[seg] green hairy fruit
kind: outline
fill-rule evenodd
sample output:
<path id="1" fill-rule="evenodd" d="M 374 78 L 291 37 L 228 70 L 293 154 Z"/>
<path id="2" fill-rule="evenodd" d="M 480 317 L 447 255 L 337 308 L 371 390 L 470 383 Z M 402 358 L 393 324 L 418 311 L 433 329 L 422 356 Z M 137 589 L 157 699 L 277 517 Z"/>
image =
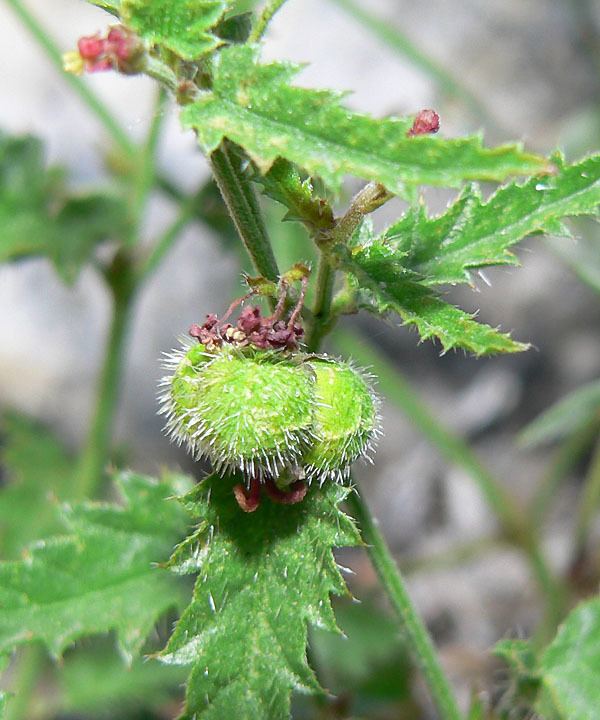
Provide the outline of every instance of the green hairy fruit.
<path id="1" fill-rule="evenodd" d="M 196 458 L 207 457 L 217 471 L 241 470 L 247 478 L 284 478 L 291 470 L 293 476 L 322 482 L 328 479 L 340 481 L 348 477 L 350 465 L 357 459 L 366 456 L 379 432 L 376 396 L 364 376 L 348 364 L 338 360 L 292 353 L 226 346 L 209 351 L 202 344 L 188 345 L 168 356 L 167 365 L 171 372 L 163 381 L 162 411 L 167 417 L 167 430 L 177 443 L 185 443 Z"/>
<path id="2" fill-rule="evenodd" d="M 207 457 L 217 471 L 240 470 L 248 477 L 278 477 L 285 467 L 296 465 L 312 438 L 313 394 L 313 379 L 309 368 L 300 366 L 281 353 L 228 346 L 208 353 L 202 345 L 195 345 L 174 353 L 167 362 L 176 367 L 172 376 L 165 378 L 166 391 L 162 397 L 163 411 L 167 416 L 167 429 L 177 442 L 186 444 L 195 457 Z"/>
<path id="3" fill-rule="evenodd" d="M 379 433 L 378 401 L 369 383 L 355 368 L 341 361 L 322 358 L 308 362 L 315 375 L 313 430 L 316 439 L 302 459 L 307 479 L 317 479 L 321 482 L 327 479 L 339 480 L 347 478 L 351 464 L 360 457 L 368 457 L 367 453 Z"/>

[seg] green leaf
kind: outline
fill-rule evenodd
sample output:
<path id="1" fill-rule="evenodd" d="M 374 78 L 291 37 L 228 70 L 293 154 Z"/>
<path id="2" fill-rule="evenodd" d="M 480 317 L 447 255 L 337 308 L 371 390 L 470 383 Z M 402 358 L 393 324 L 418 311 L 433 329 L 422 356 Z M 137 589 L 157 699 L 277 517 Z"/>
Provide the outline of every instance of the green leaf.
<path id="1" fill-rule="evenodd" d="M 334 92 L 310 90 L 292 86 L 290 82 L 299 71 L 299 66 L 284 63 L 258 64 L 258 49 L 250 46 L 234 46 L 222 50 L 215 59 L 212 90 L 184 109 L 182 115 L 184 125 L 195 129 L 202 149 L 210 155 L 226 137 L 243 147 L 262 172 L 266 173 L 278 157 L 297 163 L 310 175 L 317 175 L 334 188 L 338 188 L 344 176 L 348 174 L 383 183 L 392 193 L 403 194 L 414 185 L 457 186 L 470 179 L 499 181 L 513 174 L 529 174 L 546 170 L 545 160 L 523 153 L 518 146 L 509 145 L 491 149 L 483 149 L 480 136 L 450 141 L 435 137 L 406 137 L 412 119 L 377 119 L 348 110 L 340 102 L 343 96 Z"/>
<path id="2" fill-rule="evenodd" d="M 343 634 L 329 632 L 316 627 L 310 634 L 311 655 L 328 690 L 335 694 L 358 695 L 358 699 L 376 701 L 405 701 L 411 697 L 412 668 L 405 645 L 399 634 L 397 623 L 371 602 L 359 603 L 345 602 L 336 604 L 335 609 L 336 620 Z"/>
<path id="3" fill-rule="evenodd" d="M 264 194 L 285 206 L 288 210 L 283 221 L 298 221 L 304 223 L 311 232 L 325 231 L 333 229 L 334 221 L 332 208 L 326 200 L 317 196 L 315 192 L 310 178 L 302 179 L 296 167 L 289 162 L 279 159 L 273 165 L 266 175 L 257 174 L 252 178 L 262 186 Z"/>
<path id="4" fill-rule="evenodd" d="M 403 264 L 421 276 L 426 285 L 470 282 L 470 270 L 487 266 L 519 264 L 517 258 L 509 251 L 510 247 L 526 236 L 535 233 L 570 234 L 561 222 L 563 218 L 587 214 L 597 215 L 600 202 L 600 154 L 565 167 L 560 157 L 556 158 L 556 174 L 530 179 L 523 184 L 514 183 L 499 189 L 484 203 L 475 185 L 467 188 L 453 205 L 440 217 L 427 217 L 424 206 L 408 212 L 401 220 L 386 231 L 383 237 L 404 255 Z"/>
<path id="5" fill-rule="evenodd" d="M 0 720 L 4 719 L 7 704 L 8 700 L 8 695 L 4 692 L 0 691 Z"/>
<path id="6" fill-rule="evenodd" d="M 124 23 L 149 43 L 160 45 L 178 55 L 185 60 L 196 60 L 215 49 L 221 44 L 221 40 L 210 31 L 220 20 L 226 8 L 226 3 L 219 0 L 143 0 L 122 0 L 121 16 Z"/>
<path id="7" fill-rule="evenodd" d="M 0 556 L 4 559 L 14 559 L 26 545 L 35 540 L 52 534 L 59 529 L 57 498 L 64 500 L 70 497 L 73 472 L 73 463 L 51 433 L 37 423 L 15 413 L 5 414 L 0 428 L 4 444 L 0 449 L 0 459 L 5 476 L 6 484 L 0 488 Z"/>
<path id="8" fill-rule="evenodd" d="M 338 248 L 337 253 L 342 267 L 354 277 L 362 295 L 361 307 L 381 314 L 389 311 L 397 313 L 405 324 L 416 326 L 422 340 L 437 338 L 441 342 L 444 352 L 454 348 L 462 348 L 478 356 L 499 353 L 507 353 L 525 350 L 528 346 L 513 340 L 507 335 L 477 321 L 470 315 L 444 301 L 429 288 L 422 284 L 418 276 L 404 267 L 405 254 L 379 238 L 373 239 L 368 229 L 368 240 L 357 246 L 348 253 L 345 248 Z"/>
<path id="9" fill-rule="evenodd" d="M 143 476 L 122 472 L 115 481 L 125 500 L 125 506 L 91 502 L 64 508 L 63 516 L 70 534 L 41 541 L 30 547 L 24 560 L 0 563 L 0 653 L 11 651 L 17 645 L 41 639 L 55 657 L 79 637 L 115 630 L 123 656 L 130 658 L 139 651 L 157 618 L 166 610 L 181 601 L 181 591 L 168 573 L 153 567 L 153 563 L 165 560 L 174 543 L 185 533 L 186 515 L 176 502 L 167 502 L 179 480 L 175 478 L 159 482 Z"/>
<path id="10" fill-rule="evenodd" d="M 332 554 L 332 547 L 359 544 L 359 536 L 352 522 L 338 507 L 349 491 L 333 482 L 319 488 L 313 485 L 303 502 L 286 507 L 265 499 L 253 514 L 244 514 L 235 502 L 229 480 L 212 475 L 184 498 L 185 506 L 200 519 L 199 529 L 177 549 L 171 561 L 172 568 L 179 573 L 199 573 L 192 603 L 184 612 L 162 656 L 163 662 L 193 665 L 188 683 L 185 719 L 221 718 L 281 720 L 289 715 L 291 691 L 314 692 L 320 689 L 306 658 L 307 622 L 335 631 L 335 620 L 330 603 L 330 593 L 343 594 L 346 590 Z"/>
<path id="11" fill-rule="evenodd" d="M 10 261 L 33 255 L 45 255 L 51 259 L 65 282 L 73 283 L 81 268 L 90 259 L 98 243 L 123 235 L 126 224 L 125 202 L 113 195 L 104 193 L 66 196 L 61 171 L 45 167 L 42 144 L 33 137 L 11 138 L 0 135 L 0 226 L 2 230 L 0 241 L 0 262 Z"/>
<path id="12" fill-rule="evenodd" d="M 568 616 L 560 628 L 555 638 L 542 655 L 540 662 L 540 671 L 545 689 L 552 705 L 563 720 L 596 720 L 600 703 L 600 684 L 598 680 L 600 673 L 600 597 L 578 605 Z"/>
<path id="13" fill-rule="evenodd" d="M 62 697 L 61 708 L 65 712 L 112 718 L 126 716 L 127 712 L 140 714 L 145 709 L 150 710 L 178 697 L 185 679 L 185 671 L 178 667 L 167 667 L 154 660 L 136 659 L 130 667 L 124 667 L 122 659 L 106 642 L 95 642 L 89 647 L 75 650 L 66 657 L 59 676 Z"/>
<path id="14" fill-rule="evenodd" d="M 121 0 L 88 0 L 91 4 L 101 8 L 105 10 L 118 17 L 120 12 L 121 6 Z"/>
<path id="15" fill-rule="evenodd" d="M 600 381 L 594 381 L 573 392 L 541 414 L 523 430 L 520 436 L 520 442 L 526 446 L 533 446 L 553 441 L 574 434 L 594 420 L 594 418 L 600 418 Z"/>

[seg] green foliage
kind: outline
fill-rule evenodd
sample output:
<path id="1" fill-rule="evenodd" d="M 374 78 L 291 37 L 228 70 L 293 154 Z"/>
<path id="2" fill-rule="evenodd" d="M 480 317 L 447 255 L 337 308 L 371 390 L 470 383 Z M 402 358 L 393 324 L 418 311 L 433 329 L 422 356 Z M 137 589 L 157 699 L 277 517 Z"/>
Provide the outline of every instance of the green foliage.
<path id="1" fill-rule="evenodd" d="M 364 224 L 355 246 L 347 253 L 344 247 L 337 250 L 342 268 L 349 272 L 359 293 L 359 305 L 371 311 L 381 314 L 389 311 L 397 313 L 405 324 L 416 326 L 422 340 L 433 338 L 439 339 L 445 352 L 454 348 L 462 348 L 478 356 L 496 353 L 518 352 L 528 347 L 486 325 L 478 323 L 473 317 L 444 301 L 425 285 L 417 274 L 404 267 L 405 252 L 396 249 L 386 238 L 374 237 L 369 224 Z"/>
<path id="2" fill-rule="evenodd" d="M 412 120 L 394 118 L 379 120 L 350 111 L 340 104 L 341 96 L 333 92 L 309 90 L 289 85 L 300 68 L 288 63 L 259 64 L 257 47 L 235 46 L 222 50 L 215 59 L 212 89 L 182 111 L 183 124 L 194 129 L 204 153 L 211 154 L 226 137 L 242 147 L 265 174 L 279 157 L 301 165 L 309 174 L 317 175 L 334 188 L 338 188 L 344 176 L 348 174 L 379 182 L 396 194 L 404 194 L 416 185 L 457 186 L 469 179 L 502 180 L 510 175 L 543 171 L 546 167 L 544 159 L 523 153 L 517 146 L 505 146 L 493 149 L 482 148 L 480 137 L 445 141 L 434 137 L 405 137 Z"/>
<path id="3" fill-rule="evenodd" d="M 576 433 L 598 417 L 600 410 L 600 381 L 594 381 L 569 394 L 540 415 L 522 431 L 520 439 L 524 445 L 533 446 L 550 442 Z"/>
<path id="4" fill-rule="evenodd" d="M 178 503 L 166 501 L 174 492 L 174 485 L 181 484 L 177 477 L 158 482 L 143 476 L 123 472 L 115 481 L 125 500 L 125 506 L 90 502 L 62 509 L 68 534 L 41 541 L 30 547 L 24 560 L 0 563 L 0 653 L 11 651 L 17 645 L 38 640 L 43 641 L 53 655 L 59 656 L 66 647 L 79 637 L 115 630 L 122 653 L 129 659 L 139 651 L 155 621 L 165 610 L 181 601 L 181 592 L 170 575 L 153 567 L 154 563 L 165 559 L 173 545 L 185 533 L 186 517 Z"/>
<path id="5" fill-rule="evenodd" d="M 111 718 L 124 717 L 127 712 L 137 712 L 158 707 L 177 696 L 177 688 L 185 681 L 185 671 L 178 667 L 166 667 L 154 660 L 135 659 L 130 667 L 124 667 L 122 660 L 111 645 L 97 642 L 89 647 L 78 649 L 66 656 L 60 673 L 61 707 L 67 713 L 84 713 L 89 716 Z"/>
<path id="6" fill-rule="evenodd" d="M 34 255 L 44 255 L 51 259 L 65 282 L 73 283 L 81 268 L 90 259 L 98 243 L 123 235 L 126 223 L 125 204 L 114 195 L 103 193 L 92 193 L 84 195 L 70 195 L 65 191 L 61 170 L 45 168 L 43 150 L 40 141 L 32 137 L 12 138 L 0 134 L 0 225 L 2 229 L 2 241 L 0 245 L 0 263 Z"/>
<path id="7" fill-rule="evenodd" d="M 468 187 L 445 213 L 437 217 L 427 217 L 424 206 L 409 211 L 403 218 L 384 233 L 384 240 L 403 256 L 401 264 L 423 278 L 422 282 L 427 285 L 470 282 L 470 270 L 487 266 L 517 264 L 517 259 L 508 249 L 524 237 L 534 233 L 556 233 L 570 235 L 569 231 L 561 222 L 564 217 L 588 214 L 597 215 L 600 202 L 600 156 L 593 156 L 575 165 L 565 166 L 560 158 L 556 158 L 556 173 L 542 178 L 534 177 L 522 184 L 511 184 L 501 188 L 484 202 L 476 186 Z"/>
<path id="8" fill-rule="evenodd" d="M 118 16 L 121 8 L 121 0 L 87 0 L 92 4 L 103 9 L 112 14 Z"/>
<path id="9" fill-rule="evenodd" d="M 559 630 L 554 640 L 544 652 L 540 659 L 539 669 L 546 692 L 539 702 L 544 706 L 552 708 L 562 720 L 595 720 L 600 703 L 600 686 L 598 679 L 600 672 L 600 598 L 596 598 L 578 605 L 569 615 Z"/>
<path id="10" fill-rule="evenodd" d="M 222 17 L 227 4 L 221 0 L 157 0 L 121 0 L 121 16 L 124 23 L 149 43 L 160 45 L 186 60 L 195 60 L 212 51 L 221 44 L 220 39 L 210 32 Z"/>
<path id="11" fill-rule="evenodd" d="M 334 694 L 351 694 L 357 705 L 367 702 L 410 702 L 412 669 L 405 646 L 399 634 L 397 623 L 371 602 L 340 602 L 335 605 L 336 621 L 343 634 L 329 632 L 315 627 L 310 634 L 311 656 L 327 689 Z"/>
<path id="12" fill-rule="evenodd" d="M 0 458 L 6 481 L 5 485 L 0 487 L 0 559 L 15 559 L 23 548 L 32 541 L 53 534 L 60 528 L 57 499 L 65 500 L 69 497 L 73 476 L 73 463 L 53 436 L 38 424 L 22 416 L 12 413 L 5 416 L 0 426 L 2 441 Z"/>
<path id="13" fill-rule="evenodd" d="M 163 662 L 193 665 L 188 685 L 185 718 L 225 718 L 279 720 L 289 715 L 290 691 L 317 692 L 318 683 L 306 660 L 307 622 L 335 631 L 335 621 L 329 598 L 330 593 L 342 594 L 347 592 L 332 555 L 332 547 L 359 544 L 358 532 L 339 506 L 349 490 L 330 482 L 320 489 L 313 485 L 304 502 L 286 507 L 265 500 L 253 514 L 243 514 L 231 494 L 231 480 L 212 475 L 182 499 L 185 507 L 201 521 L 197 531 L 176 549 L 170 564 L 177 573 L 199 573 L 191 605 L 185 610 L 162 656 Z"/>

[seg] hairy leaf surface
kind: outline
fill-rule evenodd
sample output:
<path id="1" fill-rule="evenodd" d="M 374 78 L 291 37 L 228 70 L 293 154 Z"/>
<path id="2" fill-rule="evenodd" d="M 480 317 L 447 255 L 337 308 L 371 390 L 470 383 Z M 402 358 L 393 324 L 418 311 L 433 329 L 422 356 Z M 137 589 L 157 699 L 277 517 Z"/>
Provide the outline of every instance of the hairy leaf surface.
<path id="1" fill-rule="evenodd" d="M 404 267 L 405 254 L 380 238 L 375 238 L 353 248 L 351 253 L 345 252 L 345 248 L 340 250 L 342 267 L 354 277 L 363 297 L 362 307 L 378 313 L 396 312 L 405 324 L 414 325 L 423 340 L 438 338 L 445 352 L 454 348 L 462 348 L 478 356 L 490 354 L 516 352 L 527 349 L 526 345 L 514 341 L 509 336 L 476 321 L 473 317 L 445 301 L 420 281 L 419 276 Z"/>
<path id="2" fill-rule="evenodd" d="M 171 481 L 158 482 L 145 476 L 123 473 L 116 480 L 125 500 L 125 506 L 90 502 L 64 509 L 64 518 L 70 534 L 41 541 L 32 546 L 23 560 L 0 563 L 0 653 L 10 651 L 17 645 L 40 639 L 54 656 L 59 656 L 66 647 L 81 636 L 116 631 L 122 653 L 129 658 L 139 651 L 157 618 L 167 609 L 181 601 L 180 590 L 170 574 L 153 567 L 153 563 L 165 560 L 174 543 L 185 533 L 186 517 L 182 508 L 175 502 L 166 501 L 175 492 Z"/>
<path id="3" fill-rule="evenodd" d="M 556 174 L 543 177 L 533 177 L 523 184 L 514 183 L 499 189 L 484 203 L 476 186 L 469 187 L 445 213 L 437 217 L 427 217 L 424 206 L 408 212 L 402 219 L 387 230 L 383 236 L 404 256 L 403 264 L 417 273 L 427 285 L 470 282 L 470 270 L 493 265 L 519 264 L 517 259 L 508 249 L 526 236 L 535 233 L 570 234 L 562 224 L 562 218 L 586 214 L 597 215 L 600 202 L 600 154 L 573 165 L 565 166 L 558 157 Z"/>
<path id="4" fill-rule="evenodd" d="M 53 435 L 37 423 L 17 414 L 6 414 L 0 426 L 3 442 L 0 452 L 0 459 L 4 473 L 6 484 L 0 487 L 0 559 L 15 559 L 23 548 L 32 541 L 52 534 L 60 528 L 57 499 L 64 500 L 70 496 L 73 474 L 73 463 Z"/>
<path id="5" fill-rule="evenodd" d="M 215 59 L 213 89 L 184 109 L 182 116 L 184 124 L 195 129 L 201 146 L 206 153 L 213 152 L 226 137 L 244 148 L 264 174 L 279 157 L 296 163 L 310 174 L 321 176 L 326 183 L 337 188 L 346 174 L 380 182 L 393 192 L 400 194 L 417 185 L 456 186 L 469 179 L 502 180 L 511 174 L 528 174 L 543 171 L 546 166 L 543 159 L 522 152 L 518 146 L 509 145 L 491 149 L 483 149 L 480 137 L 452 140 L 430 137 L 405 137 L 412 120 L 391 118 L 380 120 L 348 110 L 341 104 L 342 94 L 305 89 L 289 84 L 300 69 L 296 65 L 280 63 L 259 64 L 257 47 L 236 46 L 223 49 Z"/>
<path id="6" fill-rule="evenodd" d="M 96 193 L 69 196 L 65 191 L 61 170 L 45 168 L 43 148 L 40 141 L 32 137 L 10 138 L 0 135 L 0 263 L 33 255 L 49 256 L 64 281 L 71 283 L 75 280 L 83 264 L 88 261 L 98 243 L 122 234 L 127 220 L 124 202 L 112 194 Z"/>
<path id="7" fill-rule="evenodd" d="M 159 44 L 186 60 L 196 60 L 203 55 L 212 51 L 221 44 L 221 40 L 209 31 L 218 23 L 225 10 L 227 4 L 219 0 L 163 0 L 122 0 L 121 15 L 123 22 L 151 44 Z"/>
<path id="8" fill-rule="evenodd" d="M 318 489 L 314 484 L 303 502 L 292 506 L 277 505 L 266 499 L 254 514 L 244 514 L 236 504 L 227 479 L 211 476 L 184 498 L 185 506 L 200 519 L 199 529 L 177 549 L 171 561 L 172 570 L 181 573 L 199 573 L 191 605 L 185 610 L 162 656 L 164 662 L 193 665 L 188 685 L 185 718 L 222 718 L 278 720 L 289 716 L 291 690 L 318 691 L 318 683 L 306 660 L 307 623 L 335 630 L 335 620 L 330 603 L 330 593 L 342 594 L 347 591 L 332 554 L 333 547 L 359 544 L 359 537 L 353 523 L 338 507 L 349 490 L 331 482 Z"/>

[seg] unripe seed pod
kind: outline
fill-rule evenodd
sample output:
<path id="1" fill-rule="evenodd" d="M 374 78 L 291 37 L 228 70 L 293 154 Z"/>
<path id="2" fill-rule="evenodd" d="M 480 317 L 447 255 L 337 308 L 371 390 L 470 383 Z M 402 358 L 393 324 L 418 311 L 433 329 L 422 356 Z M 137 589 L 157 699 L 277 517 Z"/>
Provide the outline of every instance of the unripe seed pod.
<path id="1" fill-rule="evenodd" d="M 343 361 L 318 358 L 307 361 L 315 375 L 313 432 L 317 438 L 303 457 L 302 462 L 307 479 L 323 482 L 327 479 L 341 481 L 348 477 L 351 464 L 360 457 L 366 457 L 379 433 L 378 399 L 366 379 L 355 369 Z"/>
<path id="2" fill-rule="evenodd" d="M 310 369 L 280 353 L 226 346 L 210 354 L 199 344 L 173 355 L 169 363 L 176 368 L 172 376 L 165 378 L 166 391 L 162 397 L 163 411 L 168 417 L 167 428 L 179 443 L 185 442 L 196 457 L 207 457 L 217 471 L 240 470 L 248 477 L 277 477 L 286 466 L 295 465 L 312 440 L 314 378 Z"/>

